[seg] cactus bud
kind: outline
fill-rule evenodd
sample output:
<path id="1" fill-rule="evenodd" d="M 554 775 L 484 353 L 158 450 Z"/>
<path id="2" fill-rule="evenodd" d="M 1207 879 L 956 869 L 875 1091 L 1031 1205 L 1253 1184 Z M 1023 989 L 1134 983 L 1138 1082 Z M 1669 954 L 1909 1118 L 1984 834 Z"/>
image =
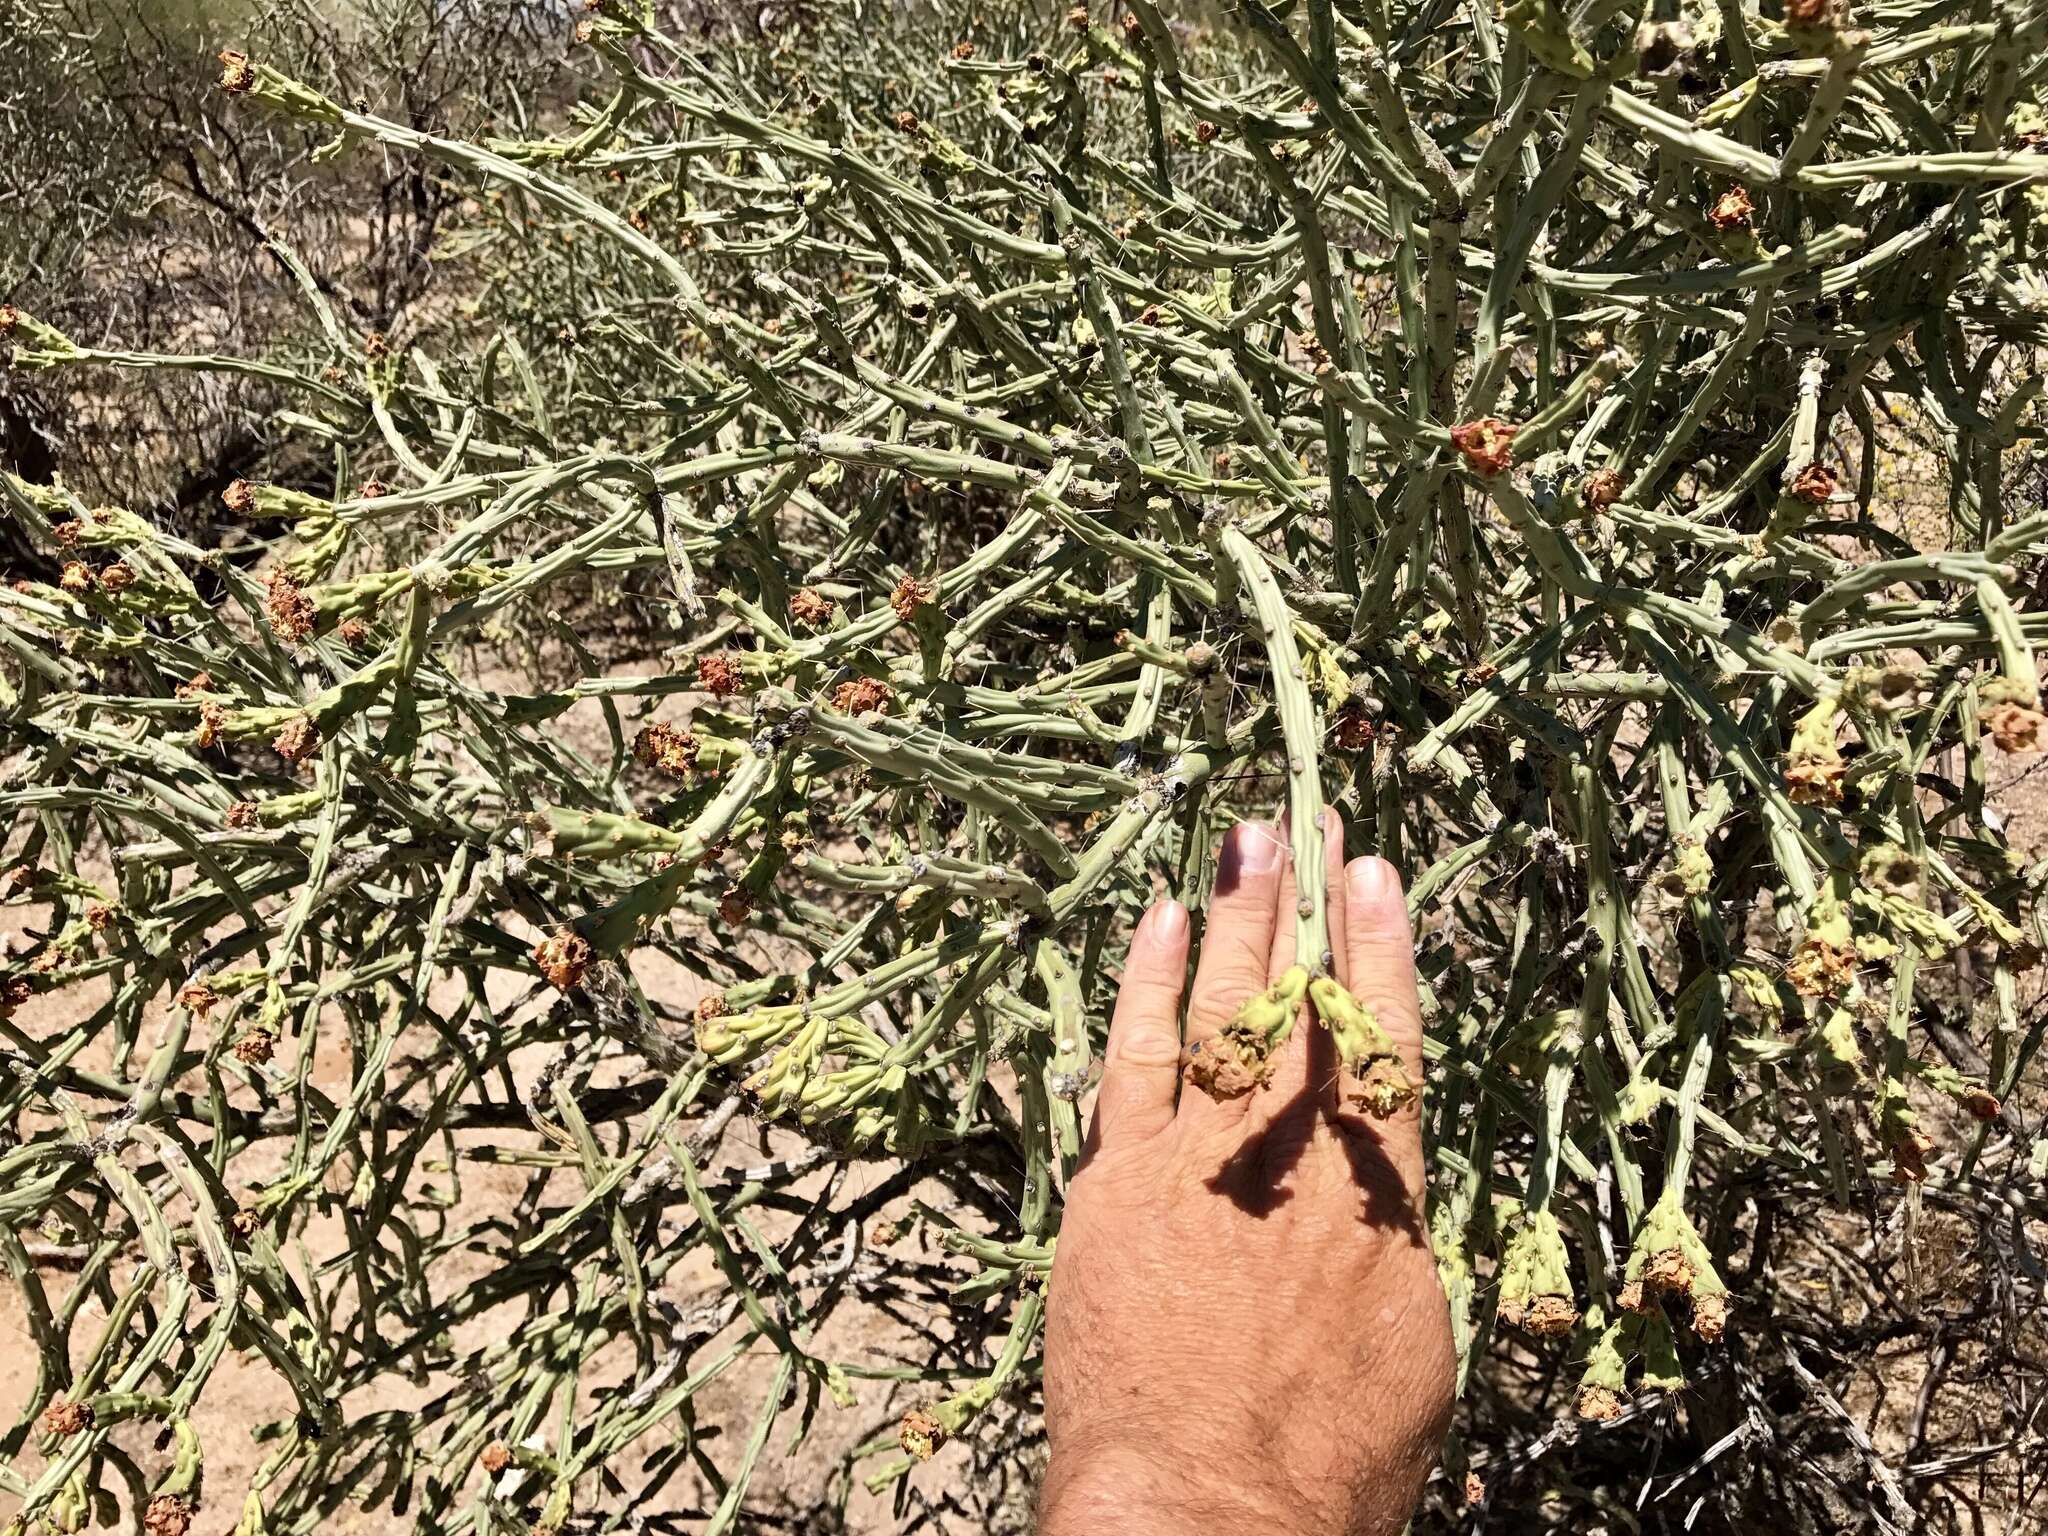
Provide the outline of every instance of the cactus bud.
<path id="1" fill-rule="evenodd" d="M 532 956 L 543 977 L 559 991 L 566 993 L 578 986 L 592 962 L 593 952 L 588 940 L 566 928 L 534 944 Z"/>
<path id="2" fill-rule="evenodd" d="M 1483 476 L 1499 474 L 1508 468 L 1512 461 L 1512 444 L 1518 428 L 1497 418 L 1489 417 L 1453 426 L 1449 431 L 1452 442 L 1474 472 Z"/>

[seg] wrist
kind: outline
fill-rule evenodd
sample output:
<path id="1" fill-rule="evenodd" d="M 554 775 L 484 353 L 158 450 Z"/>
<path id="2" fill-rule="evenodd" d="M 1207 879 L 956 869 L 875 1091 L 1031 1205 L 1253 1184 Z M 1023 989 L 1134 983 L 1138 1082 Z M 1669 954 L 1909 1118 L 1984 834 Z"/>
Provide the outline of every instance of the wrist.
<path id="1" fill-rule="evenodd" d="M 1273 1532 L 1320 1530 L 1306 1501 L 1286 1495 L 1272 1479 L 1192 1454 L 1163 1435 L 1152 1453 L 1127 1450 L 1056 1451 L 1047 1468 L 1039 1496 L 1037 1536 L 1190 1536 L 1272 1536 Z"/>

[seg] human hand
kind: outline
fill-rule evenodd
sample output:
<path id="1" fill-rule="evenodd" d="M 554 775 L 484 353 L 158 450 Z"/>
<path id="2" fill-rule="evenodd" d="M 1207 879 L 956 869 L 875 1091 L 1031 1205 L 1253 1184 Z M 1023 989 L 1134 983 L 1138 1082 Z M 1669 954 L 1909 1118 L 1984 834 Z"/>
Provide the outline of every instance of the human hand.
<path id="1" fill-rule="evenodd" d="M 1338 1057 L 1329 1032 L 1305 1016 L 1280 1048 L 1265 1088 L 1224 1102 L 1182 1085 L 1179 1008 L 1189 942 L 1188 911 L 1170 900 L 1148 911 L 1131 943 L 1084 1161 L 1068 1192 L 1049 1295 L 1044 1388 L 1051 1457 L 1040 1502 L 1040 1536 L 1086 1533 L 1393 1533 L 1409 1519 L 1448 1425 L 1455 1369 L 1449 1319 L 1422 1219 L 1424 1168 L 1416 1104 L 1373 1121 L 1340 1101 Z M 1211 1039 L 1242 1003 L 1294 964 L 1296 887 L 1287 842 L 1269 827 L 1247 822 L 1227 837 L 1187 1013 L 1188 1043 Z M 1338 815 L 1325 810 L 1330 948 L 1338 980 L 1378 1015 L 1413 1083 L 1420 1083 L 1422 1031 L 1408 919 L 1397 873 L 1376 857 L 1344 864 Z"/>

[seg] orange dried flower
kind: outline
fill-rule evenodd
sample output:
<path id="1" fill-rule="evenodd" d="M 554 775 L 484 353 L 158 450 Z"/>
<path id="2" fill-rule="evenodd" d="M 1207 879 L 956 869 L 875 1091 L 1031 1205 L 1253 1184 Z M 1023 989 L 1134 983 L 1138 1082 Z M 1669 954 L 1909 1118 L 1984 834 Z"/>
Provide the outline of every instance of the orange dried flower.
<path id="1" fill-rule="evenodd" d="M 1754 211 L 1754 204 L 1745 187 L 1737 184 L 1719 196 L 1709 208 L 1706 215 L 1709 222 L 1718 232 L 1729 233 L 1749 227 Z"/>
<path id="2" fill-rule="evenodd" d="M 1593 1422 L 1610 1422 L 1619 1418 L 1625 1405 L 1620 1395 L 1610 1388 L 1590 1384 L 1581 1387 L 1577 1396 L 1576 1411 L 1580 1418 Z"/>
<path id="3" fill-rule="evenodd" d="M 719 897 L 716 910 L 720 919 L 728 925 L 736 927 L 744 923 L 753 911 L 753 900 L 751 894 L 742 886 L 736 883 L 728 885 Z"/>
<path id="4" fill-rule="evenodd" d="M 2014 702 L 1998 702 L 1980 710 L 1980 719 L 2002 751 L 2013 753 L 2034 751 L 2040 747 L 2044 727 L 2048 727 L 2048 719 L 2038 710 Z"/>
<path id="5" fill-rule="evenodd" d="M 294 578 L 285 570 L 271 572 L 265 579 L 268 591 L 265 607 L 266 616 L 274 633 L 287 644 L 296 644 L 311 635 L 317 623 L 317 609 Z"/>
<path id="6" fill-rule="evenodd" d="M 920 610 L 934 603 L 937 596 L 937 586 L 933 583 L 906 574 L 897 584 L 892 593 L 891 606 L 901 621 L 909 623 L 916 617 Z"/>
<path id="7" fill-rule="evenodd" d="M 246 514 L 254 509 L 256 500 L 256 488 L 250 481 L 238 478 L 230 483 L 222 493 L 221 500 L 227 509 L 238 514 Z"/>
<path id="8" fill-rule="evenodd" d="M 116 914 L 114 907 L 101 903 L 93 903 L 87 906 L 85 917 L 89 926 L 94 932 L 103 932 L 110 927 Z"/>
<path id="9" fill-rule="evenodd" d="M 232 49 L 223 49 L 217 55 L 222 68 L 218 83 L 220 88 L 232 94 L 242 94 L 248 92 L 256 82 L 256 74 L 246 54 Z"/>
<path id="10" fill-rule="evenodd" d="M 369 638 L 369 630 L 365 621 L 358 617 L 351 617 L 342 621 L 337 628 L 336 634 L 341 641 L 353 648 L 360 648 Z"/>
<path id="11" fill-rule="evenodd" d="M 43 1412 L 41 1422 L 45 1433 L 60 1436 L 69 1436 L 90 1430 L 94 1423 L 94 1411 L 89 1401 L 74 1402 L 61 1395 L 52 1399 Z"/>
<path id="12" fill-rule="evenodd" d="M 364 481 L 357 489 L 357 500 L 372 500 L 381 498 L 389 494 L 389 488 L 379 479 L 373 477 Z"/>
<path id="13" fill-rule="evenodd" d="M 232 803 L 226 812 L 225 819 L 226 825 L 232 829 L 246 829 L 259 825 L 259 807 L 256 801 L 245 800 Z"/>
<path id="14" fill-rule="evenodd" d="M 746 692 L 745 680 L 737 661 L 731 655 L 722 652 L 699 657 L 696 668 L 699 685 L 716 698 L 726 698 Z"/>
<path id="15" fill-rule="evenodd" d="M 920 1461 L 929 1460 L 945 1443 L 948 1437 L 943 1423 L 931 1412 L 922 1408 L 913 1408 L 904 1414 L 899 1427 L 899 1444 L 905 1452 Z"/>
<path id="16" fill-rule="evenodd" d="M 1958 1103 L 1975 1119 L 1986 1122 L 1997 1120 L 2001 1116 L 2003 1107 L 1999 1098 L 1987 1089 L 1977 1087 L 1966 1089 L 1958 1098 Z"/>
<path id="17" fill-rule="evenodd" d="M 1340 750 L 1353 752 L 1370 750 L 1378 738 L 1375 725 L 1357 705 L 1347 704 L 1336 716 L 1333 729 L 1333 739 Z"/>
<path id="18" fill-rule="evenodd" d="M 1787 968 L 1786 977 L 1796 993 L 1809 997 L 1838 996 L 1853 982 L 1857 956 L 1853 947 L 1838 945 L 1817 937 L 1809 937 L 1803 941 Z"/>
<path id="19" fill-rule="evenodd" d="M 1450 430 L 1451 441 L 1476 473 L 1490 476 L 1506 470 L 1512 462 L 1512 444 L 1518 428 L 1497 418 L 1490 417 L 1453 426 Z"/>
<path id="20" fill-rule="evenodd" d="M 479 1457 L 479 1464 L 486 1473 L 494 1476 L 503 1472 L 513 1459 L 510 1450 L 502 1441 L 493 1441 L 484 1448 Z"/>
<path id="21" fill-rule="evenodd" d="M 1066 14 L 1066 19 L 1069 26 L 1075 30 L 1084 31 L 1088 28 L 1090 20 L 1088 11 L 1085 5 L 1075 5 L 1070 8 Z"/>
<path id="22" fill-rule="evenodd" d="M 832 701 L 834 709 L 843 713 L 857 715 L 875 711 L 885 711 L 894 695 L 888 685 L 876 679 L 863 677 L 842 682 L 835 688 Z"/>
<path id="23" fill-rule="evenodd" d="M 915 131 L 920 123 L 915 111 L 904 109 L 897 112 L 894 117 L 894 126 L 900 131 L 907 133 Z"/>
<path id="24" fill-rule="evenodd" d="M 62 568 L 59 585 L 65 591 L 76 593 L 90 591 L 94 583 L 94 573 L 86 563 L 74 560 L 66 562 Z"/>
<path id="25" fill-rule="evenodd" d="M 176 1002 L 196 1017 L 202 1019 L 206 1018 L 212 1008 L 222 1001 L 221 995 L 204 980 L 193 980 L 183 985 L 177 996 Z"/>
<path id="26" fill-rule="evenodd" d="M 243 1036 L 234 1046 L 234 1053 L 238 1060 L 247 1065 L 261 1065 L 269 1062 L 273 1056 L 277 1038 L 275 1034 L 266 1028 L 257 1027 Z"/>
<path id="27" fill-rule="evenodd" d="M 320 732 L 310 716 L 301 714 L 287 721 L 272 743 L 273 749 L 289 762 L 296 764 L 311 756 L 319 747 L 321 740 Z"/>
<path id="28" fill-rule="evenodd" d="M 1197 143 L 1209 144 L 1217 138 L 1220 132 L 1219 126 L 1212 120 L 1203 119 L 1196 123 L 1194 132 Z"/>
<path id="29" fill-rule="evenodd" d="M 196 733 L 196 745 L 202 749 L 209 749 L 219 744 L 226 719 L 226 709 L 214 700 L 205 700 L 200 706 L 198 727 Z"/>
<path id="30" fill-rule="evenodd" d="M 543 977 L 560 991 L 567 993 L 577 986 L 587 971 L 593 958 L 592 948 L 586 939 L 570 930 L 565 929 L 536 943 L 532 951 L 532 956 Z"/>
<path id="31" fill-rule="evenodd" d="M 1836 477 L 1826 465 L 1817 460 L 1809 462 L 1800 469 L 1787 487 L 1787 495 L 1812 505 L 1823 505 L 1834 495 L 1837 485 Z"/>
<path id="32" fill-rule="evenodd" d="M 955 44 L 952 53 L 952 58 L 963 61 L 972 59 L 975 55 L 976 49 L 974 43 L 964 40 Z"/>
<path id="33" fill-rule="evenodd" d="M 1840 804 L 1843 795 L 1842 782 L 1848 766 L 1838 758 L 1830 760 L 1820 759 L 1789 763 L 1784 772 L 1789 800 L 1796 804 L 1829 805 Z"/>
<path id="34" fill-rule="evenodd" d="M 1623 478 L 1615 469 L 1604 467 L 1587 475 L 1580 485 L 1581 502 L 1588 510 L 1598 512 L 1620 500 L 1624 487 Z"/>
<path id="35" fill-rule="evenodd" d="M 175 697 L 182 700 L 191 698 L 197 695 L 215 691 L 215 682 L 209 671 L 201 670 L 193 675 L 188 682 L 175 686 Z"/>
<path id="36" fill-rule="evenodd" d="M 658 720 L 647 725 L 636 735 L 633 751 L 638 760 L 676 778 L 688 778 L 694 773 L 700 748 L 699 740 L 691 733 Z"/>
<path id="37" fill-rule="evenodd" d="M 55 524 L 52 529 L 53 534 L 59 543 L 67 547 L 75 545 L 83 532 L 83 524 L 76 520 L 67 520 Z"/>
<path id="38" fill-rule="evenodd" d="M 385 334 L 380 331 L 371 331 L 364 337 L 363 348 L 366 359 L 373 363 L 384 361 L 390 356 L 390 344 Z"/>
<path id="39" fill-rule="evenodd" d="M 804 587 L 793 593 L 790 602 L 790 612 L 795 619 L 811 628 L 819 628 L 829 622 L 837 607 L 833 599 L 811 587 Z"/>
<path id="40" fill-rule="evenodd" d="M 144 1515 L 143 1526 L 147 1536 L 186 1536 L 193 1518 L 194 1506 L 191 1501 L 175 1494 L 159 1494 L 151 1498 Z"/>

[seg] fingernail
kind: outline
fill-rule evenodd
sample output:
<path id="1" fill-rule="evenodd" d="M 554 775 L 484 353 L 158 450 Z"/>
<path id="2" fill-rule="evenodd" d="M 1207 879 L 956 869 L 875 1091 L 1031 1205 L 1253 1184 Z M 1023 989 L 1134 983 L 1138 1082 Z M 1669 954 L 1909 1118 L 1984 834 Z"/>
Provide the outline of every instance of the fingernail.
<path id="1" fill-rule="evenodd" d="M 1354 860 L 1347 868 L 1348 895 L 1351 901 L 1362 906 L 1402 900 L 1398 873 L 1388 861 L 1374 856 L 1367 856 Z"/>
<path id="2" fill-rule="evenodd" d="M 1221 872 L 1224 879 L 1231 882 L 1243 877 L 1270 874 L 1279 868 L 1285 857 L 1285 845 L 1272 827 L 1260 822 L 1244 822 L 1233 828 L 1225 840 Z"/>
<path id="3" fill-rule="evenodd" d="M 1189 917 L 1187 908 L 1179 901 L 1169 898 L 1158 903 L 1151 909 L 1150 922 L 1152 935 L 1161 942 L 1170 944 L 1178 942 L 1188 930 Z"/>

